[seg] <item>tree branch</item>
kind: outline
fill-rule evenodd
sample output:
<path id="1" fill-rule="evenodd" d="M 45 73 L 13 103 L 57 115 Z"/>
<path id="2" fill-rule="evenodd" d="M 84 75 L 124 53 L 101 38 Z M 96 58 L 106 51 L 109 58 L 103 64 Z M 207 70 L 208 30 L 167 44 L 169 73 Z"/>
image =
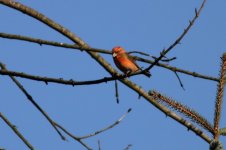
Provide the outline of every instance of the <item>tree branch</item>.
<path id="1" fill-rule="evenodd" d="M 172 71 L 173 72 L 177 72 L 193 76 L 194 77 L 196 77 L 209 80 L 215 81 L 219 82 L 219 78 L 209 76 L 200 74 L 196 72 L 189 71 L 175 67 L 171 66 L 161 63 L 157 63 L 156 66 L 162 67 Z M 144 59 L 140 57 L 135 56 L 135 59 L 140 61 L 143 62 L 151 64 L 154 64 L 154 61 L 150 60 Z"/>
<path id="2" fill-rule="evenodd" d="M 59 33 L 64 35 L 83 48 L 89 48 L 89 45 L 87 44 L 71 32 L 48 18 L 42 14 L 28 7 L 17 2 L 15 2 L 11 0 L 0 0 L 0 3 L 12 8 L 13 8 L 26 14 L 42 22 L 47 25 L 51 28 L 59 32 Z M 146 92 L 139 86 L 127 79 L 119 79 L 122 83 L 136 92 L 143 97 L 158 109 L 166 114 L 172 118 L 176 121 L 192 130 L 193 132 L 198 133 L 199 136 L 209 143 L 210 143 L 211 139 L 203 133 L 199 133 L 201 131 L 194 127 L 189 123 L 184 120 L 180 117 L 162 105 L 158 103 Z M 95 60 L 108 72 L 112 75 L 114 75 L 118 74 L 116 70 L 106 61 L 97 53 L 93 52 L 86 52 Z M 156 60 L 154 65 L 158 63 Z M 203 4 L 206 1 L 204 0 Z"/>
<path id="3" fill-rule="evenodd" d="M 129 150 L 132 146 L 132 144 L 128 144 L 124 150 Z"/>
<path id="4" fill-rule="evenodd" d="M 26 145 L 30 150 L 34 150 L 34 147 L 29 143 L 27 139 L 25 139 L 23 135 L 17 130 L 16 126 L 11 123 L 0 111 L 0 116 L 2 119 L 14 132 Z"/>
<path id="5" fill-rule="evenodd" d="M 48 121 L 56 131 L 63 140 L 65 140 L 65 138 L 61 133 L 56 127 L 53 120 L 49 117 L 47 113 L 39 106 L 33 98 L 22 85 L 15 77 L 11 76 L 9 76 L 11 79 L 23 93 L 32 104 L 37 108 Z M 3 70 L 7 70 L 4 64 L 0 62 L 0 66 L 2 69 Z"/>
<path id="6" fill-rule="evenodd" d="M 2 33 L 0 31 L 0 37 L 9 39 L 13 39 L 18 40 L 30 42 L 39 44 L 40 45 L 45 45 L 61 47 L 66 48 L 83 51 L 98 52 L 98 53 L 109 54 L 111 55 L 111 51 L 103 49 L 92 48 L 88 47 L 83 48 L 73 44 L 64 43 L 39 39 L 25 36 L 12 34 Z M 174 72 L 177 72 L 195 77 L 219 82 L 219 79 L 214 77 L 213 77 L 190 71 L 171 66 L 161 63 L 157 62 L 156 66 L 162 67 L 166 69 L 170 70 Z M 134 59 L 145 63 L 151 64 L 155 63 L 155 61 L 136 56 L 132 56 Z M 139 53 L 144 53 L 142 52 L 136 52 Z M 156 57 L 155 59 L 157 59 Z"/>
<path id="7" fill-rule="evenodd" d="M 129 113 L 130 113 L 132 109 L 130 109 L 132 108 L 128 109 L 128 111 L 116 121 L 112 124 L 107 127 L 104 128 L 91 134 L 84 136 L 79 137 L 79 139 L 83 139 L 91 137 L 101 133 L 110 129 L 114 127 L 120 123 L 128 114 Z"/>
<path id="8" fill-rule="evenodd" d="M 96 135 L 106 131 L 114 127 L 120 123 L 127 115 L 131 110 L 130 108 L 127 112 L 114 123 L 107 127 L 93 133 L 88 135 L 79 137 L 74 135 L 67 130 L 63 127 L 57 123 L 54 124 L 69 136 L 80 143 L 89 150 L 90 150 L 92 149 L 81 140 L 94 136 L 96 136 Z"/>
<path id="9" fill-rule="evenodd" d="M 145 72 L 145 70 L 148 71 L 152 68 L 169 52 L 177 45 L 178 45 L 183 38 L 188 32 L 192 26 L 199 16 L 206 2 L 206 0 L 204 0 L 201 5 L 198 11 L 197 10 L 196 8 L 195 11 L 195 15 L 193 19 L 191 20 L 193 21 L 189 21 L 189 24 L 182 34 L 175 40 L 175 42 L 166 49 L 165 49 L 161 52 L 159 57 L 155 60 L 156 61 L 144 70 Z"/>
<path id="10" fill-rule="evenodd" d="M 97 52 L 107 54 L 111 54 L 111 52 L 107 50 L 100 49 L 94 48 L 84 48 L 80 46 L 73 44 L 64 43 L 60 42 L 51 41 L 35 38 L 30 37 L 26 36 L 19 35 L 13 34 L 4 33 L 0 32 L 0 36 L 1 38 L 12 39 L 17 40 L 30 42 L 39 44 L 40 45 L 45 45 L 61 47 L 66 48 L 82 51 L 84 50 L 86 51 Z"/>
<path id="11" fill-rule="evenodd" d="M 126 78 L 132 76 L 139 75 L 139 73 L 134 74 L 130 74 L 129 76 L 118 74 L 112 77 L 104 77 L 99 79 L 83 81 L 76 81 L 72 79 L 66 80 L 62 78 L 55 78 L 45 77 L 34 75 L 29 74 L 21 72 L 11 71 L 3 69 L 1 71 L 0 69 L 0 73 L 1 75 L 14 76 L 24 78 L 26 79 L 30 79 L 36 81 L 41 81 L 45 83 L 46 84 L 51 83 L 55 83 L 69 85 L 75 86 L 78 85 L 90 85 L 103 83 L 107 83 L 109 81 L 113 81 Z"/>

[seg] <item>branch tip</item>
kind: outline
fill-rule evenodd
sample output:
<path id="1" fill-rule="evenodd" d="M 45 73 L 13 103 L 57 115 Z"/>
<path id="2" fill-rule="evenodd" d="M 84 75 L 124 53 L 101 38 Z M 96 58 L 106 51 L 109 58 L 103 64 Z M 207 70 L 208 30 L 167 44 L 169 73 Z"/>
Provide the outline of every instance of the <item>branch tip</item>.
<path id="1" fill-rule="evenodd" d="M 132 108 L 129 108 L 127 112 L 128 112 L 128 113 L 132 111 Z"/>
<path id="2" fill-rule="evenodd" d="M 197 18 L 199 14 L 198 13 L 197 8 L 195 8 L 195 15 Z"/>

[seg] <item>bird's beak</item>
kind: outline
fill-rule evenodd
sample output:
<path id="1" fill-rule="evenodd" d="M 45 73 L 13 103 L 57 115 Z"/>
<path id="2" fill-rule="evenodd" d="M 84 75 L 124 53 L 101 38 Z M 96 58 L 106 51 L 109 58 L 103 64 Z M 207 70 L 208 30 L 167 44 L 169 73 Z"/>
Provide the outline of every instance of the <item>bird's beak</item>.
<path id="1" fill-rule="evenodd" d="M 112 56 L 115 57 L 117 56 L 117 53 L 113 53 Z"/>

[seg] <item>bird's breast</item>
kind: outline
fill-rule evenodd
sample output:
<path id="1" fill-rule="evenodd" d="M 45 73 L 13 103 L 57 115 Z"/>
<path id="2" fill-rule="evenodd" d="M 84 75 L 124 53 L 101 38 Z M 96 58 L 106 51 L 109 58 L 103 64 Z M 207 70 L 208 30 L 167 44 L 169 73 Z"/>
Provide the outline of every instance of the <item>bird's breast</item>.
<path id="1" fill-rule="evenodd" d="M 138 71 L 136 70 L 140 70 L 139 69 L 131 60 L 126 57 L 124 57 L 116 56 L 114 59 L 116 65 L 121 71 L 125 72 L 129 70 L 131 70 L 133 72 Z"/>

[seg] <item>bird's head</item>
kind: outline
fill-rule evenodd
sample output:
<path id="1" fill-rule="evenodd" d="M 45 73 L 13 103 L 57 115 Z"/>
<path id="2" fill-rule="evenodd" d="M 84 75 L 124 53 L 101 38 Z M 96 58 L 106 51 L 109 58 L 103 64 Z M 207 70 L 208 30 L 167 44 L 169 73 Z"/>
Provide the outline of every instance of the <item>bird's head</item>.
<path id="1" fill-rule="evenodd" d="M 120 54 L 124 54 L 125 52 L 125 51 L 122 47 L 118 46 L 117 46 L 113 48 L 112 51 L 112 56 L 115 57 Z"/>

